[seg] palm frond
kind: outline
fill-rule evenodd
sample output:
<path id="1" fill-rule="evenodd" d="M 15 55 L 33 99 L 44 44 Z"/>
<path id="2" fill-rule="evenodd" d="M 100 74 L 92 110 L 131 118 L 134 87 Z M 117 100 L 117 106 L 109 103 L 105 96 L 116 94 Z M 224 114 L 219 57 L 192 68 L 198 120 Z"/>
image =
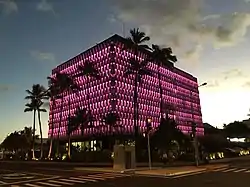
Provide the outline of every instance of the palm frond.
<path id="1" fill-rule="evenodd" d="M 45 109 L 39 109 L 40 112 L 47 112 L 47 110 Z"/>
<path id="2" fill-rule="evenodd" d="M 24 112 L 30 112 L 34 110 L 33 108 L 26 108 L 25 107 Z"/>
<path id="3" fill-rule="evenodd" d="M 25 90 L 29 95 L 33 95 L 33 92 L 29 90 Z"/>
<path id="4" fill-rule="evenodd" d="M 27 96 L 24 98 L 28 100 L 29 99 L 34 99 L 35 97 L 31 95 Z"/>
<path id="5" fill-rule="evenodd" d="M 142 38 L 140 42 L 142 42 L 140 43 L 146 42 L 150 40 L 150 38 L 151 37 L 147 36 L 143 38 Z M 146 45 L 145 46 L 146 48 L 150 48 Z M 141 46 L 142 48 L 142 45 Z"/>

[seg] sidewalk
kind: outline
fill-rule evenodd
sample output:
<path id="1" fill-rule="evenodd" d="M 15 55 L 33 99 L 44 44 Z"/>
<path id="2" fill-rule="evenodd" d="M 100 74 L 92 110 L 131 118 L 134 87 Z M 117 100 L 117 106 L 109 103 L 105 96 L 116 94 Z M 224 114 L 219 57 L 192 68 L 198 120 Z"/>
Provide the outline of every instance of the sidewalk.
<path id="1" fill-rule="evenodd" d="M 152 169 L 153 170 L 146 169 L 148 170 L 135 171 L 135 174 L 149 176 L 171 176 L 182 175 L 191 174 L 200 173 L 208 171 L 217 169 L 229 167 L 228 166 L 227 164 L 209 164 L 211 165 L 201 166 L 197 166 L 199 167 L 193 166 L 173 167 L 164 168 Z"/>
<path id="2" fill-rule="evenodd" d="M 197 166 L 188 166 L 168 167 L 165 168 L 161 167 L 153 167 L 150 171 L 148 167 L 138 167 L 135 169 L 129 169 L 117 171 L 118 170 L 113 170 L 113 167 L 101 168 L 95 167 L 97 168 L 91 167 L 75 167 L 74 170 L 83 171 L 103 172 L 125 173 L 131 173 L 139 175 L 152 176 L 167 176 L 180 175 L 194 173 L 204 172 L 206 171 L 218 169 L 228 167 L 228 165 L 226 164 L 210 164 L 210 165 L 195 167 Z"/>

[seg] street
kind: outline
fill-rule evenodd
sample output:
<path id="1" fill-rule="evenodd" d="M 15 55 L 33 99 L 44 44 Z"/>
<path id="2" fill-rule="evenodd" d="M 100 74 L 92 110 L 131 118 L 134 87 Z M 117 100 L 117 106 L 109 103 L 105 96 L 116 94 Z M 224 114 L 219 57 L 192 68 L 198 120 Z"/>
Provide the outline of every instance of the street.
<path id="1" fill-rule="evenodd" d="M 173 186 L 190 186 L 199 187 L 202 185 L 203 187 L 220 186 L 234 187 L 237 186 L 244 186 L 250 182 L 250 158 L 245 159 L 241 159 L 230 162 L 228 167 L 197 173 L 190 175 L 177 175 L 165 177 L 142 176 L 131 174 L 127 174 L 108 172 L 75 171 L 73 166 L 60 164 L 61 163 L 50 165 L 49 163 L 43 164 L 39 164 L 35 162 L 31 164 L 10 162 L 5 163 L 0 161 L 0 186 L 25 187 L 49 187 L 71 186 L 75 187 L 79 186 L 102 187 L 136 187 L 140 186 L 149 187 L 160 186 L 158 187 Z"/>

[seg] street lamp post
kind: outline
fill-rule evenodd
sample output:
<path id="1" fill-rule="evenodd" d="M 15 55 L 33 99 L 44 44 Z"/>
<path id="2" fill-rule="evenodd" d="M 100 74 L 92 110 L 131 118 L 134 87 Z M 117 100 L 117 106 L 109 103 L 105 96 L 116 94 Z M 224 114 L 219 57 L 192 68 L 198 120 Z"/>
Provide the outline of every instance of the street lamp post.
<path id="1" fill-rule="evenodd" d="M 147 132 L 146 130 L 147 138 L 148 156 L 149 167 L 150 171 L 152 169 L 151 156 L 150 140 L 150 133 L 152 129 L 152 125 L 151 124 L 152 121 L 149 117 L 148 119 L 147 117 L 146 124 Z"/>
<path id="2" fill-rule="evenodd" d="M 195 152 L 195 156 L 194 154 L 195 158 L 196 166 L 200 165 L 199 164 L 199 159 L 198 144 L 196 134 L 196 126 L 197 126 L 194 119 L 194 112 L 192 98 L 193 94 L 192 90 L 190 90 L 191 98 L 191 103 L 192 101 L 191 105 L 192 117 L 192 123 L 191 121 L 192 129 L 193 141 Z M 208 85 L 207 84 L 206 82 L 198 86 L 198 88 L 204 86 Z"/>

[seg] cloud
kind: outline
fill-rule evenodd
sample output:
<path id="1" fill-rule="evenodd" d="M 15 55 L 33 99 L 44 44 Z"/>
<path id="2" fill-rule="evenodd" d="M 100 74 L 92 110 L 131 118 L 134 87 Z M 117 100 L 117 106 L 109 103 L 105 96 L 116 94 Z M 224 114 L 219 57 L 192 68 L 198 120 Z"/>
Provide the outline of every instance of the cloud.
<path id="1" fill-rule="evenodd" d="M 53 53 L 44 52 L 38 51 L 34 50 L 36 51 L 31 51 L 30 54 L 32 57 L 38 60 L 45 61 L 55 62 L 56 61 L 55 56 Z"/>
<path id="2" fill-rule="evenodd" d="M 203 18 L 203 21 L 213 19 L 217 19 L 221 17 L 221 15 L 217 14 L 210 14 L 212 15 L 208 15 Z"/>
<path id="3" fill-rule="evenodd" d="M 245 82 L 242 86 L 243 87 L 245 87 L 250 88 L 250 81 Z"/>
<path id="4" fill-rule="evenodd" d="M 4 84 L 0 84 L 0 92 L 3 92 L 8 91 L 12 88 L 10 87 L 12 86 Z"/>
<path id="5" fill-rule="evenodd" d="M 188 61 L 192 62 L 192 64 L 197 64 L 199 61 L 201 53 L 203 50 L 203 46 L 199 44 L 196 45 L 192 48 L 189 50 L 185 52 L 184 57 L 184 58 L 190 60 Z"/>
<path id="6" fill-rule="evenodd" d="M 227 71 L 226 71 L 222 73 L 224 77 L 222 77 L 226 80 L 230 79 L 228 78 L 244 77 L 245 77 L 245 76 L 241 70 L 237 69 L 232 69 Z"/>
<path id="7" fill-rule="evenodd" d="M 211 88 L 215 88 L 220 86 L 219 82 L 216 80 L 212 81 L 209 81 L 206 86 L 207 87 Z"/>
<path id="8" fill-rule="evenodd" d="M 46 0 L 41 0 L 37 5 L 37 7 L 36 7 L 38 11 L 47 12 L 52 12 L 54 15 L 55 13 L 53 5 Z"/>
<path id="9" fill-rule="evenodd" d="M 16 3 L 14 1 L 10 0 L 0 0 L 0 9 L 4 15 L 8 15 L 12 13 L 18 12 L 18 7 Z"/>
<path id="10" fill-rule="evenodd" d="M 113 23 L 117 21 L 116 17 L 114 17 L 116 16 L 112 14 L 108 16 L 107 20 L 111 23 Z"/>
<path id="11" fill-rule="evenodd" d="M 204 16 L 203 9 L 206 5 L 204 0 L 126 0 L 110 0 L 114 6 L 117 19 L 137 25 L 144 30 L 147 34 L 151 36 L 152 41 L 161 45 L 172 46 L 174 51 L 178 51 L 178 56 L 188 57 L 192 52 L 197 51 L 197 42 L 200 46 L 198 51 L 202 52 L 202 47 L 208 44 L 213 45 L 216 47 L 223 47 L 234 46 L 243 40 L 250 25 L 250 13 L 215 14 Z M 189 48 L 193 45 L 193 49 Z"/>

